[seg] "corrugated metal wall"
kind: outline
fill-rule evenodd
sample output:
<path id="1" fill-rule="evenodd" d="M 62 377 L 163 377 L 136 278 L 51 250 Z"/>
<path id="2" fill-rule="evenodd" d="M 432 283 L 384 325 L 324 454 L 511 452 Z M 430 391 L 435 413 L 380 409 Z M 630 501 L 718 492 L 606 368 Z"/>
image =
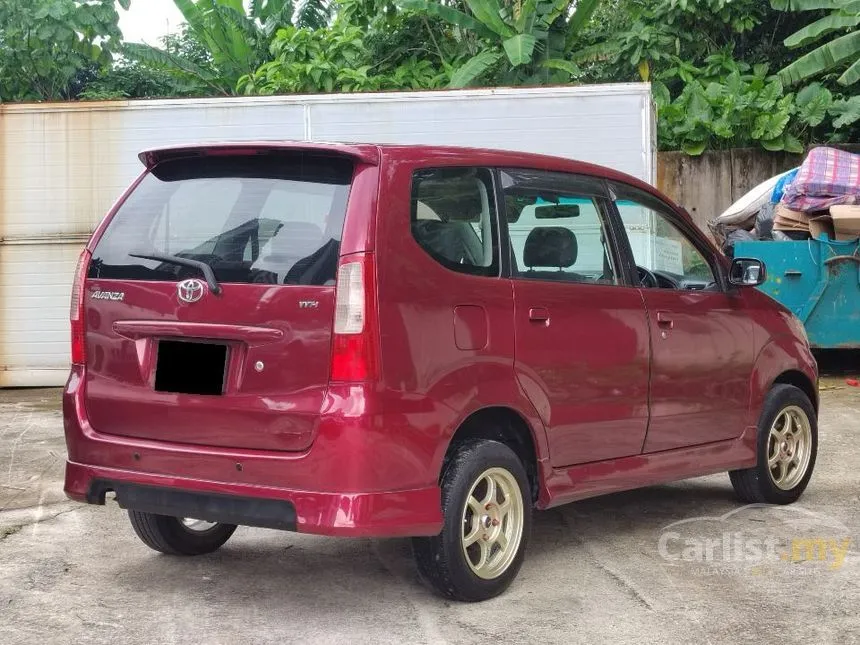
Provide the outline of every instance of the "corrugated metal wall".
<path id="1" fill-rule="evenodd" d="M 653 123 L 649 86 L 641 84 L 586 87 L 211 99 L 0 106 L 0 386 L 62 385 L 67 375 L 68 337 L 68 299 L 73 270 L 82 245 L 115 199 L 141 170 L 136 155 L 143 148 L 190 142 L 275 139 L 447 144 L 520 150 L 577 158 L 613 167 L 653 182 Z"/>

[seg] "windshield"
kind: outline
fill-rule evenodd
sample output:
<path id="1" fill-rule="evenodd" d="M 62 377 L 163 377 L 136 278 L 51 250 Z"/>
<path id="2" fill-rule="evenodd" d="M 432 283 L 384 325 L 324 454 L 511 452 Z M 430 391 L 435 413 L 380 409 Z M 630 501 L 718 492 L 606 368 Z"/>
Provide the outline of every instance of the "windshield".
<path id="1" fill-rule="evenodd" d="M 89 278 L 174 281 L 200 275 L 199 270 L 172 262 L 138 258 L 130 255 L 164 254 L 206 263 L 212 268 L 217 282 L 319 285 L 334 284 L 339 248 L 352 173 L 352 162 L 341 158 L 295 154 L 277 155 L 202 157 L 164 162 L 149 172 L 120 208 L 94 251 Z"/>

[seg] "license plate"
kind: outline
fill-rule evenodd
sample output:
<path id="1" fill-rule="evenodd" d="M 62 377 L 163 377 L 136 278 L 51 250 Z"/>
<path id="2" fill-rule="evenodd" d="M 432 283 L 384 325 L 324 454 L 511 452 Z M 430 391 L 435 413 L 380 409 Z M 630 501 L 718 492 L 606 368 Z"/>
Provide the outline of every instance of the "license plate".
<path id="1" fill-rule="evenodd" d="M 155 384 L 155 391 L 179 393 L 209 395 L 223 395 L 227 358 L 227 346 L 223 344 L 169 340 L 161 340 L 158 344 Z"/>

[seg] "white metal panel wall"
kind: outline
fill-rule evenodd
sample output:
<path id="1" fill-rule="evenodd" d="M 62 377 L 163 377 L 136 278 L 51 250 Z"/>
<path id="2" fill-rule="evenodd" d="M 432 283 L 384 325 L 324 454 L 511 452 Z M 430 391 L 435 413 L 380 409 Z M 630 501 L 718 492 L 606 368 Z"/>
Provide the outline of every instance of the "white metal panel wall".
<path id="1" fill-rule="evenodd" d="M 338 95 L 27 105 L 0 105 L 0 386 L 59 385 L 66 379 L 68 355 L 68 298 L 75 263 L 80 249 L 105 212 L 141 170 L 136 154 L 143 148 L 193 142 L 257 140 L 311 140 L 446 144 L 518 150 L 558 155 L 607 165 L 653 182 L 653 122 L 649 86 L 641 84 L 603 86 Z"/>
<path id="2" fill-rule="evenodd" d="M 0 357 L 6 369 L 0 371 L 0 387 L 61 385 L 67 374 L 67 359 L 69 348 L 69 291 L 80 248 L 79 244 L 35 244 L 22 243 L 0 245 L 0 296 L 3 306 Z"/>
<path id="3" fill-rule="evenodd" d="M 516 89 L 471 90 L 452 92 L 419 92 L 399 94 L 352 95 L 314 99 L 310 104 L 310 136 L 313 140 L 452 145 L 515 150 L 555 155 L 609 166 L 649 182 L 654 179 L 650 88 L 643 84 L 618 84 L 598 86 Z"/>
<path id="4" fill-rule="evenodd" d="M 271 138 L 302 139 L 305 133 L 304 108 L 300 105 L 252 104 L 237 102 L 191 100 L 90 104 L 8 105 L 0 108 L 0 128 L 3 134 L 2 217 L 0 221 L 0 236 L 5 240 L 50 235 L 89 234 L 116 198 L 142 170 L 136 154 L 145 148 L 191 142 Z"/>
<path id="5" fill-rule="evenodd" d="M 141 149 L 184 142 L 274 138 L 303 139 L 305 132 L 305 108 L 299 104 L 286 104 L 203 100 L 89 104 L 9 105 L 0 107 L 0 306 L 0 387 L 62 385 L 67 376 L 69 343 L 68 314 L 69 293 L 77 258 L 89 235 L 119 195 L 142 170 L 136 155 Z"/>

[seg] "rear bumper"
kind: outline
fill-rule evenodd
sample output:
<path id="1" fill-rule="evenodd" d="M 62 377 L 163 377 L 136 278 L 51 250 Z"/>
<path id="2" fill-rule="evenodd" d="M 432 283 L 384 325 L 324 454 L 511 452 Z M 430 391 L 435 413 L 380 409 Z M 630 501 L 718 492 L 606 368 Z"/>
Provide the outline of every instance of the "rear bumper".
<path id="1" fill-rule="evenodd" d="M 441 529 L 440 494 L 438 487 L 401 491 L 366 493 L 323 493 L 199 480 L 87 465 L 66 461 L 65 492 L 71 499 L 92 504 L 103 504 L 108 491 L 115 491 L 119 504 L 124 508 L 206 520 L 290 530 L 321 535 L 363 537 L 391 537 L 437 535 Z"/>
<path id="2" fill-rule="evenodd" d="M 236 449 L 125 437 L 98 431 L 90 425 L 84 402 L 85 375 L 80 368 L 73 368 L 63 398 L 65 435 L 68 451 L 65 490 L 69 498 L 88 503 L 103 503 L 106 491 L 114 491 L 121 505 L 139 510 L 192 518 L 204 511 L 215 518 L 230 523 L 288 529 L 308 533 L 338 536 L 388 537 L 437 535 L 442 529 L 441 493 L 438 484 L 438 467 L 434 462 L 434 451 L 439 445 L 438 438 L 405 425 L 402 416 L 393 419 L 363 410 L 348 415 L 350 405 L 367 399 L 349 392 L 336 392 L 347 408 L 321 417 L 316 440 L 311 448 L 302 452 Z"/>

